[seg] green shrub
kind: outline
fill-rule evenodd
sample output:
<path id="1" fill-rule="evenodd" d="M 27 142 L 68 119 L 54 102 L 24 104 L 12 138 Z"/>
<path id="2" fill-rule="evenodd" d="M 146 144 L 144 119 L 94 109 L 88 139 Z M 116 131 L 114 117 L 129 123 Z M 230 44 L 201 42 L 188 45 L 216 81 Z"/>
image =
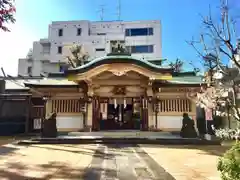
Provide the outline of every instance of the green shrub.
<path id="1" fill-rule="evenodd" d="M 232 148 L 227 151 L 224 155 L 224 156 L 219 159 L 217 167 L 218 171 L 222 172 L 221 173 L 221 176 L 222 180 L 239 180 L 240 178 L 240 142 L 237 142 L 236 144 L 232 146 Z"/>

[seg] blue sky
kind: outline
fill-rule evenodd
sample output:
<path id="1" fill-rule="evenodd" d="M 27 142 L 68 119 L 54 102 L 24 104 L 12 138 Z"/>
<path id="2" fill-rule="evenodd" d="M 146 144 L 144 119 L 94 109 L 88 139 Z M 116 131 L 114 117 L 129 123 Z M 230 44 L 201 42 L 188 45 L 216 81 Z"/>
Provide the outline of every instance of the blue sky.
<path id="1" fill-rule="evenodd" d="M 16 19 L 17 21 L 15 25 L 11 25 L 12 30 L 10 33 L 0 32 L 0 36 L 1 56 L 0 65 L 4 67 L 5 71 L 10 74 L 17 74 L 17 66 L 18 58 L 23 57 L 27 54 L 28 49 L 32 47 L 32 42 L 41 38 L 47 37 L 48 31 L 48 25 L 52 21 L 75 20 L 91 20 L 93 21 L 100 20 L 100 16 L 98 12 L 100 5 L 104 5 L 105 12 L 104 17 L 105 20 L 117 20 L 117 10 L 118 0 L 34 0 L 18 0 L 16 6 L 17 10 Z M 121 19 L 126 21 L 131 20 L 161 20 L 162 24 L 162 57 L 171 60 L 178 58 L 188 61 L 193 61 L 197 62 L 196 52 L 184 41 L 189 40 L 194 36 L 197 38 L 201 30 L 201 19 L 199 14 L 207 15 L 209 4 L 213 7 L 213 15 L 215 16 L 219 15 L 216 11 L 216 7 L 219 1 L 220 0 L 121 0 L 122 14 Z M 234 7 L 235 11 L 240 8 L 235 3 Z"/>

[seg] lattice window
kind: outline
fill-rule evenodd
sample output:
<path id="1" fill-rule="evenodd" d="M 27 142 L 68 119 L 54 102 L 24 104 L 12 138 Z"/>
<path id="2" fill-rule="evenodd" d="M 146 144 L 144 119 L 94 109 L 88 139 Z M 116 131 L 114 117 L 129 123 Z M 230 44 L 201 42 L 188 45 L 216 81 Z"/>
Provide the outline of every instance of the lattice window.
<path id="1" fill-rule="evenodd" d="M 187 99 L 161 99 L 158 104 L 158 111 L 161 112 L 190 112 L 192 111 L 191 106 L 191 101 Z"/>
<path id="2" fill-rule="evenodd" d="M 44 106 L 33 106 L 31 110 L 31 117 L 36 118 L 42 118 L 44 115 Z"/>
<path id="3" fill-rule="evenodd" d="M 58 113 L 75 113 L 79 112 L 84 111 L 85 106 L 86 105 L 77 99 L 63 99 L 61 100 L 53 100 L 52 103 L 52 110 Z"/>

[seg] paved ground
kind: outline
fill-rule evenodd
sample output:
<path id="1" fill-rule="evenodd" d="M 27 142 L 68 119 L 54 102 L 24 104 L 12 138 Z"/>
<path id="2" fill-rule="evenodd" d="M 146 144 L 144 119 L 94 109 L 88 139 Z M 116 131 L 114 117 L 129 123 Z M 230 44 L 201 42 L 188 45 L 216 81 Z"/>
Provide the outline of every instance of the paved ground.
<path id="1" fill-rule="evenodd" d="M 218 159 L 226 150 L 226 147 L 216 146 L 164 146 L 158 145 L 152 146 L 144 145 L 140 145 L 144 151 L 148 152 L 149 156 L 153 157 L 155 161 L 156 161 L 164 167 L 166 171 L 172 175 L 176 180 L 220 180 L 220 175 L 216 168 Z"/>
<path id="2" fill-rule="evenodd" d="M 14 142 L 14 141 L 19 140 L 23 140 L 28 139 L 31 137 L 23 136 L 0 136 L 0 147 L 3 145 Z"/>
<path id="3" fill-rule="evenodd" d="M 52 180 L 56 179 L 73 180 L 125 180 L 183 180 L 215 180 L 218 175 L 216 168 L 217 155 L 208 154 L 203 150 L 197 150 L 188 148 L 186 149 L 166 147 L 164 146 L 138 146 L 124 144 L 126 145 L 39 145 L 25 146 L 5 145 L 0 148 L 0 180 Z"/>

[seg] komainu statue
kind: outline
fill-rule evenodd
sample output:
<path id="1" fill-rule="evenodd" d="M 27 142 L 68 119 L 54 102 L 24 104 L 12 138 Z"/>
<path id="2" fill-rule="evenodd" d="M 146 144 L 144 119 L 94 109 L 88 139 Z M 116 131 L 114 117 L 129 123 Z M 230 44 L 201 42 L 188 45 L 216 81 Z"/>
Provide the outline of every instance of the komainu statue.
<path id="1" fill-rule="evenodd" d="M 194 126 L 194 121 L 189 117 L 187 113 L 184 113 L 183 115 L 182 126 L 180 134 L 181 137 L 186 138 L 195 138 L 197 137 L 197 133 Z"/>
<path id="2" fill-rule="evenodd" d="M 54 113 L 51 113 L 49 117 L 45 119 L 44 120 L 43 122 L 42 137 L 49 137 L 54 138 L 52 137 L 57 137 L 57 132 L 56 119 L 57 115 L 56 112 L 52 112 Z"/>

